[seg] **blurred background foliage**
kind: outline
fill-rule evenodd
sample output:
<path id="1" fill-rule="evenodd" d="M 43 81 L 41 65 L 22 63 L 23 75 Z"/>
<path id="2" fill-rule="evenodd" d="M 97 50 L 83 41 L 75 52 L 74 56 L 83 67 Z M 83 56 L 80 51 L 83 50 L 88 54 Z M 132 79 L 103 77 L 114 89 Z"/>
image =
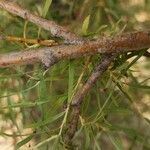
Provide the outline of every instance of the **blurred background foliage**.
<path id="1" fill-rule="evenodd" d="M 64 147 L 61 136 L 65 122 L 65 111 L 66 105 L 77 90 L 85 83 L 94 67 L 100 59 L 100 56 L 92 56 L 74 60 L 66 60 L 57 64 L 47 71 L 43 70 L 41 65 L 15 66 L 11 68 L 0 69 L 0 148 L 3 149 L 57 149 L 64 149 Z M 80 117 L 79 128 L 73 140 L 74 149 L 93 149 L 98 150 L 102 149 L 121 150 L 150 150 L 150 67 L 149 58 L 143 57 L 144 52 L 142 51 L 137 54 L 123 54 L 118 57 L 115 62 L 104 75 L 102 79 L 98 81 L 91 91 L 86 95 L 82 108 L 82 112 Z M 104 35 L 114 35 L 122 32 L 126 32 L 149 29 L 150 25 L 150 0 L 52 0 L 13 0 L 29 10 L 33 13 L 46 18 L 46 19 L 53 20 L 86 38 L 97 38 Z M 19 17 L 10 14 L 3 10 L 0 10 L 0 34 L 30 38 L 53 39 L 59 41 L 61 40 L 52 37 L 50 33 L 40 28 L 33 24 L 26 21 Z M 0 41 L 0 53 L 5 53 L 9 51 L 20 50 L 35 47 L 38 45 L 29 45 L 23 43 Z"/>

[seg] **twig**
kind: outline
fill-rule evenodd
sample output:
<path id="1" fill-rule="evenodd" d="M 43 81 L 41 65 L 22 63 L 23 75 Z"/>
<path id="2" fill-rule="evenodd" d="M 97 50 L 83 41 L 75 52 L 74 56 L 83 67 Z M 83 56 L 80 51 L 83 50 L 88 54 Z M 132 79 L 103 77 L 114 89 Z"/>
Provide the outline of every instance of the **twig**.
<path id="1" fill-rule="evenodd" d="M 27 38 L 29 39 L 21 37 L 9 36 L 0 35 L 0 40 L 4 40 L 10 42 L 15 42 L 24 43 L 33 44 L 37 44 L 41 46 L 50 46 L 59 45 L 53 40 L 49 40 L 35 39 L 31 39 Z"/>
<path id="2" fill-rule="evenodd" d="M 60 37 L 64 38 L 67 42 L 69 42 L 73 43 L 77 41 L 82 41 L 82 38 L 71 32 L 64 27 L 61 26 L 57 24 L 53 21 L 50 21 L 40 17 L 34 14 L 33 14 L 29 11 L 28 10 L 21 7 L 17 4 L 13 2 L 6 0 L 0 0 L 0 8 L 1 8 L 8 11 L 9 12 L 13 14 L 21 17 L 41 27 L 45 29 L 46 30 L 50 31 L 52 35 L 56 37 Z"/>
<path id="3" fill-rule="evenodd" d="M 87 41 L 82 43 L 76 44 L 71 44 L 65 45 L 65 44 L 57 46 L 41 48 L 36 49 L 32 50 L 22 51 L 18 52 L 14 52 L 6 54 L 1 54 L 0 57 L 0 67 L 7 67 L 12 65 L 23 64 L 30 64 L 34 63 L 41 62 L 47 67 L 49 67 L 55 63 L 59 61 L 64 59 L 77 58 L 86 55 L 93 55 L 99 53 L 120 53 L 132 51 L 137 51 L 143 49 L 145 49 L 150 47 L 150 35 L 148 31 L 142 32 L 135 32 L 123 34 L 113 37 L 104 37 L 100 39 L 93 41 Z"/>
<path id="4" fill-rule="evenodd" d="M 85 96 L 90 90 L 98 79 L 102 77 L 103 73 L 106 71 L 110 64 L 116 56 L 116 54 L 104 54 L 102 58 L 100 63 L 97 66 L 94 71 L 91 75 L 87 81 L 83 86 L 84 87 L 80 88 L 73 98 L 70 107 L 70 112 L 71 112 L 69 116 L 68 115 L 68 119 L 67 128 L 64 137 L 64 143 L 68 146 L 70 145 L 72 141 L 71 141 L 74 136 L 77 129 L 78 123 L 80 112 L 81 105 Z"/>

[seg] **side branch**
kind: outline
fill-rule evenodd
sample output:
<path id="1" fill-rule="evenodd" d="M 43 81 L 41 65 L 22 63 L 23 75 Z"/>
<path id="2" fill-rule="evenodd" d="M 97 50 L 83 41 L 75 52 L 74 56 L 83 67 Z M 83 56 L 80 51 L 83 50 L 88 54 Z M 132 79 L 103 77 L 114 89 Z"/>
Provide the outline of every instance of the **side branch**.
<path id="1" fill-rule="evenodd" d="M 22 51 L 18 52 L 14 52 L 6 54 L 1 54 L 0 57 L 0 67 L 7 67 L 12 65 L 21 64 L 31 64 L 39 62 L 45 63 L 43 64 L 47 67 L 48 67 L 59 61 L 63 59 L 77 58 L 86 55 L 93 55 L 99 53 L 120 53 L 132 51 L 137 51 L 143 49 L 145 49 L 150 47 L 150 36 L 149 32 L 134 32 L 132 33 L 128 33 L 113 37 L 104 37 L 100 39 L 93 41 L 87 41 L 82 43 L 76 44 L 62 45 L 50 47 L 40 48 L 32 50 Z"/>
<path id="2" fill-rule="evenodd" d="M 13 2 L 6 0 L 0 0 L 0 8 L 1 8 L 13 14 L 21 17 L 41 27 L 45 29 L 46 30 L 50 31 L 53 36 L 57 37 L 61 37 L 68 41 L 69 42 L 82 41 L 82 38 L 71 32 L 64 27 L 61 26 L 57 24 L 53 21 L 50 21 L 33 14 L 29 11 L 28 10 L 21 7 L 17 4 Z"/>
<path id="3" fill-rule="evenodd" d="M 83 99 L 93 86 L 98 79 L 99 77 L 100 79 L 105 71 L 106 71 L 110 64 L 113 60 L 117 54 L 105 54 L 102 58 L 100 63 L 97 66 L 87 81 L 81 89 L 79 89 L 73 98 L 71 104 L 70 108 L 70 112 L 71 112 L 68 119 L 67 128 L 64 137 L 64 143 L 68 146 L 73 142 L 71 141 L 74 136 L 77 129 L 79 117 L 82 103 L 84 99 Z"/>

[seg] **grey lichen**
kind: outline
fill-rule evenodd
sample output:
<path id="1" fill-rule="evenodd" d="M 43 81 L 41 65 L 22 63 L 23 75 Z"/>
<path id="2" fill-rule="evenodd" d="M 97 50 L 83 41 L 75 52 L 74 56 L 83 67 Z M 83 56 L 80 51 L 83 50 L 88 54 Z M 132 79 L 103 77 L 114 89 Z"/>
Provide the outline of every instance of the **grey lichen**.
<path id="1" fill-rule="evenodd" d="M 41 53 L 43 53 L 39 56 L 41 61 L 44 66 L 45 69 L 47 69 L 57 62 L 58 60 L 54 54 L 53 55 L 53 51 L 50 51 L 49 48 L 45 48 Z"/>

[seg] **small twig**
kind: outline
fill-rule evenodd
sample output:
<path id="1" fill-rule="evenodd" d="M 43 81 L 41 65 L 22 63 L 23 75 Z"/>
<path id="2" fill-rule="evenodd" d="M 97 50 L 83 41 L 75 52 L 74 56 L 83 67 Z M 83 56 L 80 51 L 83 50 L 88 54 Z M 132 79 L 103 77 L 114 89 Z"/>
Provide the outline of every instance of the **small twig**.
<path id="1" fill-rule="evenodd" d="M 1 8 L 8 11 L 9 12 L 13 14 L 21 17 L 41 27 L 46 30 L 50 31 L 53 36 L 57 37 L 61 37 L 65 39 L 67 41 L 73 43 L 77 41 L 82 41 L 82 38 L 71 32 L 64 27 L 61 26 L 55 23 L 54 21 L 50 21 L 40 17 L 34 14 L 33 14 L 29 11 L 28 10 L 21 7 L 17 4 L 13 2 L 6 0 L 0 0 L 0 8 Z"/>
<path id="2" fill-rule="evenodd" d="M 102 77 L 103 73 L 106 71 L 110 64 L 116 56 L 116 54 L 110 54 L 112 55 L 105 54 L 102 58 L 100 63 L 97 66 L 94 71 L 91 75 L 87 81 L 83 86 L 84 87 L 80 88 L 73 98 L 70 107 L 70 116 L 69 114 L 68 119 L 67 128 L 64 137 L 64 142 L 67 146 L 71 144 L 71 141 L 74 136 L 77 129 L 78 122 L 79 118 L 81 105 L 85 96 L 90 90 L 98 79 Z"/>
<path id="3" fill-rule="evenodd" d="M 0 40 L 5 40 L 11 42 L 28 43 L 26 44 L 37 44 L 41 46 L 50 46 L 59 45 L 53 40 L 49 40 L 35 39 L 31 39 L 27 38 L 29 39 L 21 37 L 9 36 L 0 35 Z"/>

